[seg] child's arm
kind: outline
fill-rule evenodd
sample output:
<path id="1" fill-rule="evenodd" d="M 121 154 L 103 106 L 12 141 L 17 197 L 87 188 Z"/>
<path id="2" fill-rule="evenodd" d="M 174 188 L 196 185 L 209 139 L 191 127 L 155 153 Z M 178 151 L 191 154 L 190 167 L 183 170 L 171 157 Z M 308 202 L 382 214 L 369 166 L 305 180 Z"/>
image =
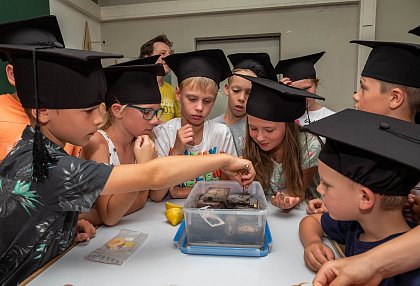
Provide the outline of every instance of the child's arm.
<path id="1" fill-rule="evenodd" d="M 304 257 L 305 263 L 310 270 L 316 271 L 326 262 L 335 258 L 334 254 L 332 250 L 322 242 L 322 238 L 323 232 L 321 225 L 321 214 L 316 214 L 304 217 L 301 221 L 299 227 L 299 235 L 302 243 L 304 247 Z"/>
<path id="2" fill-rule="evenodd" d="M 319 285 L 333 285 L 328 283 L 334 282 L 334 285 L 377 285 L 385 278 L 387 278 L 419 268 L 420 262 L 420 252 L 418 248 L 420 244 L 420 226 L 417 227 L 402 235 L 377 246 L 362 254 L 333 261 L 326 264 L 321 268 L 314 280 Z"/>
<path id="3" fill-rule="evenodd" d="M 101 194 L 98 198 L 95 203 L 97 214 L 100 218 L 90 222 L 94 223 L 101 221 L 105 224 L 111 226 L 116 225 L 120 220 L 128 211 L 137 197 L 137 193 L 132 192 L 132 193 L 121 194 L 117 196 L 115 195 L 105 195 Z M 97 132 L 91 139 L 88 145 L 82 149 L 82 158 L 95 161 L 101 163 L 109 163 L 109 157 L 110 157 L 107 143 L 103 136 Z M 137 153 L 139 153 L 143 146 L 142 143 L 143 143 L 142 139 L 136 139 L 140 142 L 137 144 Z M 89 219 L 95 218 L 95 214 L 85 216 Z M 149 146 L 144 143 L 145 148 Z"/>
<path id="4" fill-rule="evenodd" d="M 102 195 L 114 194 L 137 191 L 139 190 L 158 189 L 168 188 L 217 169 L 220 169 L 236 180 L 242 185 L 250 185 L 255 175 L 255 170 L 251 162 L 248 160 L 224 154 L 216 154 L 209 156 L 171 156 L 163 157 L 141 164 L 127 164 L 114 167 L 102 192 Z M 247 164 L 249 166 L 249 170 L 248 174 L 243 174 Z"/>

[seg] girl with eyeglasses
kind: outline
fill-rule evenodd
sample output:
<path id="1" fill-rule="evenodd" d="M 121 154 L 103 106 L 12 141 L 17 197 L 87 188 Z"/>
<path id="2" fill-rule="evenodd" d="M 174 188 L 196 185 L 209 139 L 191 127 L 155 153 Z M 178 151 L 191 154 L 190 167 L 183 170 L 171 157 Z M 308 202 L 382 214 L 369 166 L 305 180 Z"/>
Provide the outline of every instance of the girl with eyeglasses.
<path id="1" fill-rule="evenodd" d="M 151 137 L 153 136 L 152 129 L 159 124 L 163 111 L 160 106 L 161 98 L 156 76 L 164 73 L 162 65 L 134 65 L 142 62 L 137 60 L 123 64 L 127 66 L 116 65 L 104 69 L 108 87 L 106 98 L 106 110 L 103 123 L 90 140 L 89 144 L 82 149 L 82 158 L 112 165 L 139 163 L 144 163 L 157 157 L 155 146 Z M 141 209 L 145 204 L 150 191 L 143 191 L 114 195 L 102 195 L 97 199 L 94 210 L 81 216 L 95 225 L 104 224 L 112 226 L 117 224 L 121 219 L 125 215 Z M 141 141 L 139 150 L 135 150 L 135 140 Z M 153 191 L 149 194 L 153 197 Z"/>

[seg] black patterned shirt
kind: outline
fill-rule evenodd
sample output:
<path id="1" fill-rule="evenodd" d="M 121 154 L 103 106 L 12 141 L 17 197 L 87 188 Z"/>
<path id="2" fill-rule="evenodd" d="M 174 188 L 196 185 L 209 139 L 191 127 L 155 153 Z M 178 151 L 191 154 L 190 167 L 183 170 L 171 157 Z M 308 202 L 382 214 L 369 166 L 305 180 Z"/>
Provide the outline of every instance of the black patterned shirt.
<path id="1" fill-rule="evenodd" d="M 22 138 L 4 159 L 0 166 L 0 285 L 16 285 L 69 247 L 75 238 L 79 211 L 88 211 L 93 205 L 107 181 L 112 170 L 112 166 L 84 160 L 69 156 L 64 150 L 44 137 L 48 151 L 56 158 L 57 162 L 50 166 L 48 179 L 39 183 L 31 182 L 32 170 L 32 153 L 34 129 L 28 125 L 23 132 Z"/>

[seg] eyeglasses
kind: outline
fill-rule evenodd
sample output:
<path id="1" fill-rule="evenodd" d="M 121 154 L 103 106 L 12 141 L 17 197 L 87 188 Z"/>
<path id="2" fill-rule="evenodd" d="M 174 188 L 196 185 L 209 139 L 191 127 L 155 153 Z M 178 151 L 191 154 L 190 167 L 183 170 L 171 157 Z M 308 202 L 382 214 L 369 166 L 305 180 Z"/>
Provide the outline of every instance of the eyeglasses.
<path id="1" fill-rule="evenodd" d="M 156 110 L 152 108 L 143 108 L 128 104 L 127 107 L 133 108 L 138 110 L 143 113 L 143 118 L 148 121 L 152 120 L 154 117 L 155 116 L 159 119 L 162 117 L 164 109 L 162 108 Z"/>

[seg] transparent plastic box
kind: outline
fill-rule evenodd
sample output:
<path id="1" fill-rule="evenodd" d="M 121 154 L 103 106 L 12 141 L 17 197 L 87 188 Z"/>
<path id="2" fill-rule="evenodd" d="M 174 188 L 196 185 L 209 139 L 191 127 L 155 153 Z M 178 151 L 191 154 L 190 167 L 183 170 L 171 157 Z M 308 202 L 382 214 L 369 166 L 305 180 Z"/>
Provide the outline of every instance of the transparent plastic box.
<path id="1" fill-rule="evenodd" d="M 205 182 L 197 182 L 189 195 L 183 208 L 184 213 L 187 238 L 187 243 L 191 245 L 233 247 L 255 247 L 260 248 L 263 246 L 268 209 L 264 192 L 259 182 L 253 182 L 248 188 L 248 193 L 251 194 L 252 199 L 258 201 L 258 209 L 221 209 L 199 208 L 196 207 L 199 198 L 210 188 L 230 188 L 230 194 L 242 194 L 243 188 L 237 182 L 231 181 L 207 181 Z"/>

